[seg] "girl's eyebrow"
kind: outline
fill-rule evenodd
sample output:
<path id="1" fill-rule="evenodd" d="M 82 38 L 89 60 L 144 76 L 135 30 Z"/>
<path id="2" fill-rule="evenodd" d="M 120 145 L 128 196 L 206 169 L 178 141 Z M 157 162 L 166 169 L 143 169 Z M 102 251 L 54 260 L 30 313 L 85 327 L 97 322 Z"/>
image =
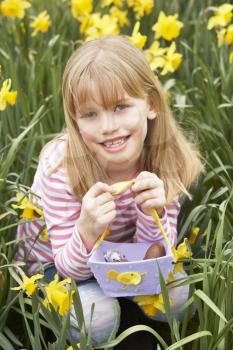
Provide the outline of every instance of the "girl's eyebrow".
<path id="1" fill-rule="evenodd" d="M 129 103 L 130 102 L 130 98 L 122 98 L 118 100 L 113 104 L 125 103 Z"/>

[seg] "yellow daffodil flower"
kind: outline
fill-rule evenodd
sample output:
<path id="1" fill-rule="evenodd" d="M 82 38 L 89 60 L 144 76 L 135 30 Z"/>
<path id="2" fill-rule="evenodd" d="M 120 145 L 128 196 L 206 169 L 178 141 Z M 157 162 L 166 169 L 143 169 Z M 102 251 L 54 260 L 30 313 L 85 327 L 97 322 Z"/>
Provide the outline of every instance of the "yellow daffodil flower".
<path id="1" fill-rule="evenodd" d="M 128 181 L 124 181 L 113 184 L 111 187 L 113 191 L 112 194 L 114 196 L 118 195 L 122 192 L 129 188 L 135 183 L 135 179 Z"/>
<path id="2" fill-rule="evenodd" d="M 74 347 L 70 346 L 65 350 L 73 350 L 73 348 Z M 80 343 L 77 343 L 77 346 L 79 350 L 79 347 Z"/>
<path id="3" fill-rule="evenodd" d="M 195 243 L 198 233 L 199 233 L 200 229 L 199 227 L 193 227 L 191 233 L 190 238 L 189 236 L 188 241 L 191 245 Z"/>
<path id="4" fill-rule="evenodd" d="M 101 7 L 103 8 L 113 4 L 115 6 L 119 8 L 120 6 L 121 8 L 123 4 L 123 0 L 102 0 L 101 3 Z"/>
<path id="5" fill-rule="evenodd" d="M 231 45 L 233 42 L 233 24 L 228 27 L 223 29 L 218 32 L 218 45 L 219 47 L 225 44 L 227 45 Z"/>
<path id="6" fill-rule="evenodd" d="M 48 15 L 47 11 L 43 11 L 39 13 L 37 17 L 34 17 L 33 21 L 30 23 L 30 27 L 34 29 L 33 33 L 32 31 L 32 36 L 36 36 L 38 33 L 39 32 L 47 32 L 49 27 L 51 26 L 51 22 L 49 14 Z"/>
<path id="7" fill-rule="evenodd" d="M 164 75 L 170 72 L 172 72 L 176 71 L 179 67 L 182 61 L 182 54 L 177 53 L 175 52 L 176 48 L 176 45 L 174 41 L 167 50 L 166 53 L 167 54 L 163 57 L 165 58 L 165 62 L 161 75 Z"/>
<path id="8" fill-rule="evenodd" d="M 71 12 L 74 18 L 78 19 L 79 20 L 81 15 L 87 15 L 91 13 L 93 9 L 93 0 L 71 0 Z"/>
<path id="9" fill-rule="evenodd" d="M 23 212 L 21 216 L 19 217 L 23 218 L 32 219 L 36 216 L 34 216 L 34 212 L 36 212 L 39 216 L 43 217 L 43 210 L 37 206 L 33 204 L 33 202 L 29 199 L 22 193 L 17 193 L 16 196 L 18 202 L 17 206 L 16 204 L 12 204 L 12 207 L 15 209 L 23 209 Z"/>
<path id="10" fill-rule="evenodd" d="M 178 14 L 166 16 L 164 12 L 162 10 L 159 15 L 157 23 L 156 22 L 152 28 L 152 30 L 156 32 L 155 38 L 157 39 L 161 37 L 165 39 L 166 40 L 170 41 L 176 38 L 180 35 L 180 31 L 183 26 L 182 22 L 177 20 Z"/>
<path id="11" fill-rule="evenodd" d="M 138 305 L 142 307 L 145 313 L 149 316 L 154 316 L 160 311 L 163 313 L 165 313 L 164 303 L 162 294 L 158 294 L 156 295 L 151 295 L 137 296 L 132 299 L 138 304 Z M 172 302 L 170 299 L 169 301 L 172 306 Z"/>
<path id="12" fill-rule="evenodd" d="M 186 259 L 192 256 L 192 253 L 189 249 L 188 251 L 187 245 L 187 241 L 188 241 L 186 237 L 183 242 L 180 244 L 179 245 L 175 252 L 175 262 L 179 260 Z"/>
<path id="13" fill-rule="evenodd" d="M 93 21 L 93 26 L 92 26 L 86 30 L 86 41 L 92 40 L 105 35 L 117 35 L 120 31 L 117 18 L 114 17 L 106 14 L 101 17 L 100 13 L 96 13 L 92 15 Z"/>
<path id="14" fill-rule="evenodd" d="M 65 286 L 66 283 L 71 283 L 71 279 L 67 278 L 59 282 L 59 278 L 57 274 L 56 274 L 53 281 L 52 281 L 45 287 L 46 297 L 44 301 L 44 305 L 48 308 L 49 308 L 51 304 L 56 311 L 57 309 L 59 313 L 62 317 L 63 316 L 70 310 L 74 291 L 69 292 L 67 288 Z"/>
<path id="15" fill-rule="evenodd" d="M 150 64 L 150 66 L 153 71 L 157 69 L 158 68 L 163 68 L 163 67 L 165 63 L 164 55 L 166 51 L 166 49 L 160 47 L 159 41 L 155 40 L 152 45 L 145 51 L 145 55 L 148 60 Z"/>
<path id="16" fill-rule="evenodd" d="M 0 10 L 4 16 L 11 17 L 17 17 L 21 19 L 25 16 L 25 10 L 30 7 L 31 7 L 31 5 L 28 1 L 20 0 L 4 0 L 0 5 Z"/>
<path id="17" fill-rule="evenodd" d="M 233 51 L 232 51 L 229 56 L 229 63 L 232 64 L 233 62 Z"/>
<path id="18" fill-rule="evenodd" d="M 215 27 L 225 27 L 231 20 L 233 16 L 232 9 L 233 11 L 233 5 L 229 4 L 224 4 L 218 7 L 211 8 L 209 8 L 215 12 L 215 15 L 209 18 L 207 28 L 209 30 L 213 29 Z"/>
<path id="19" fill-rule="evenodd" d="M 89 29 L 90 28 L 94 26 L 94 20 L 93 16 L 94 14 L 92 15 L 83 15 L 78 18 L 79 21 L 81 25 L 80 26 L 80 32 L 85 35 L 87 35 L 87 33 Z"/>
<path id="20" fill-rule="evenodd" d="M 7 104 L 13 105 L 16 103 L 17 91 L 9 91 L 11 87 L 11 79 L 8 79 L 4 81 L 2 87 L 0 91 L 0 111 L 6 110 Z"/>
<path id="21" fill-rule="evenodd" d="M 141 48 L 145 45 L 147 38 L 147 36 L 146 35 L 142 35 L 139 31 L 140 26 L 140 22 L 136 22 L 136 23 L 133 29 L 132 35 L 129 37 L 128 37 L 130 41 L 136 45 L 137 47 Z"/>
<path id="22" fill-rule="evenodd" d="M 36 283 L 34 282 L 37 280 L 43 278 L 43 275 L 39 274 L 37 274 L 31 277 L 30 278 L 26 276 L 22 270 L 20 268 L 20 272 L 22 277 L 22 284 L 18 287 L 11 288 L 11 290 L 19 290 L 23 289 L 27 294 L 28 296 L 32 296 L 32 295 L 35 291 L 37 287 Z"/>
<path id="23" fill-rule="evenodd" d="M 144 15 L 148 15 L 151 13 L 154 6 L 154 1 L 152 0 L 127 0 L 127 5 L 133 9 L 135 13 L 135 16 L 137 20 L 141 19 Z"/>
<path id="24" fill-rule="evenodd" d="M 120 28 L 121 27 L 125 26 L 129 26 L 130 23 L 127 17 L 127 11 L 123 11 L 118 8 L 119 7 L 114 6 L 112 8 L 111 6 L 110 12 L 111 16 L 115 17 L 117 20 Z"/>
<path id="25" fill-rule="evenodd" d="M 47 235 L 47 230 L 48 229 L 44 228 L 40 237 L 41 240 L 45 242 L 48 242 L 49 240 L 48 233 Z"/>

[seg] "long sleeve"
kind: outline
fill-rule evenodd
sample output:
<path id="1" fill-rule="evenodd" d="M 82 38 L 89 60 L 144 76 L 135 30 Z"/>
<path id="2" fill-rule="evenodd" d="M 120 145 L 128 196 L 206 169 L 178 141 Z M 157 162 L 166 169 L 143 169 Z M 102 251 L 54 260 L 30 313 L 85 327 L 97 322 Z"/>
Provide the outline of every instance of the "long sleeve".
<path id="1" fill-rule="evenodd" d="M 152 217 L 144 214 L 139 208 L 140 207 L 136 206 L 137 214 L 136 230 L 134 238 L 134 242 L 164 242 L 162 234 L 159 228 L 155 223 Z M 175 246 L 177 241 L 177 219 L 180 209 L 180 204 L 177 198 L 174 200 L 164 208 L 161 219 L 160 220 L 163 227 L 172 245 Z"/>
<path id="2" fill-rule="evenodd" d="M 48 234 L 51 244 L 55 265 L 58 273 L 64 277 L 68 276 L 78 280 L 84 280 L 89 278 L 93 275 L 87 265 L 87 261 L 90 256 L 85 247 L 82 241 L 76 226 L 76 222 L 80 216 L 81 208 L 81 203 L 71 192 L 65 174 L 64 169 L 61 167 L 57 169 L 51 174 L 47 175 L 50 171 L 52 165 L 49 158 L 44 158 L 41 164 L 40 184 L 41 194 L 41 203 L 43 210 Z"/>

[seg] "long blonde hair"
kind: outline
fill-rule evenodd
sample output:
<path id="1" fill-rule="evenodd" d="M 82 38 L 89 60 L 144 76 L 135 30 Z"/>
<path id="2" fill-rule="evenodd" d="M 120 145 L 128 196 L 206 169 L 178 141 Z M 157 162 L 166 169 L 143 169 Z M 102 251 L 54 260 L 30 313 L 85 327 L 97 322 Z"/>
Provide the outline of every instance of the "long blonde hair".
<path id="1" fill-rule="evenodd" d="M 178 195 L 185 194 L 191 198 L 188 188 L 197 180 L 199 175 L 204 169 L 197 146 L 189 141 L 179 125 L 172 115 L 158 79 L 151 70 L 142 50 L 139 49 L 125 37 L 120 36 L 107 36 L 85 43 L 74 52 L 67 63 L 64 73 L 62 86 L 64 110 L 67 128 L 68 137 L 63 165 L 67 173 L 70 185 L 76 197 L 82 198 L 92 185 L 99 181 L 107 182 L 107 176 L 82 139 L 75 120 L 80 111 L 80 107 L 86 104 L 90 99 L 95 99 L 95 92 L 100 96 L 103 107 L 113 106 L 115 101 L 126 92 L 130 96 L 136 98 L 147 98 L 157 113 L 157 118 L 148 121 L 148 132 L 144 143 L 143 158 L 143 170 L 155 173 L 160 178 L 164 181 L 168 203 Z M 93 81 L 95 88 L 93 92 Z"/>

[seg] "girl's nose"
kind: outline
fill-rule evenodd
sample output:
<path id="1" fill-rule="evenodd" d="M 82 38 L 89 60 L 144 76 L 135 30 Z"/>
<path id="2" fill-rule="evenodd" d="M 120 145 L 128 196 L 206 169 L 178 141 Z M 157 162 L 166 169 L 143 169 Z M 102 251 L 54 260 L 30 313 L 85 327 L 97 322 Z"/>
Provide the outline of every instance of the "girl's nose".
<path id="1" fill-rule="evenodd" d="M 101 120 L 101 124 L 100 128 L 102 132 L 103 133 L 111 133 L 118 129 L 118 122 L 116 116 L 113 114 L 115 113 L 110 111 L 108 112 L 103 112 Z"/>

